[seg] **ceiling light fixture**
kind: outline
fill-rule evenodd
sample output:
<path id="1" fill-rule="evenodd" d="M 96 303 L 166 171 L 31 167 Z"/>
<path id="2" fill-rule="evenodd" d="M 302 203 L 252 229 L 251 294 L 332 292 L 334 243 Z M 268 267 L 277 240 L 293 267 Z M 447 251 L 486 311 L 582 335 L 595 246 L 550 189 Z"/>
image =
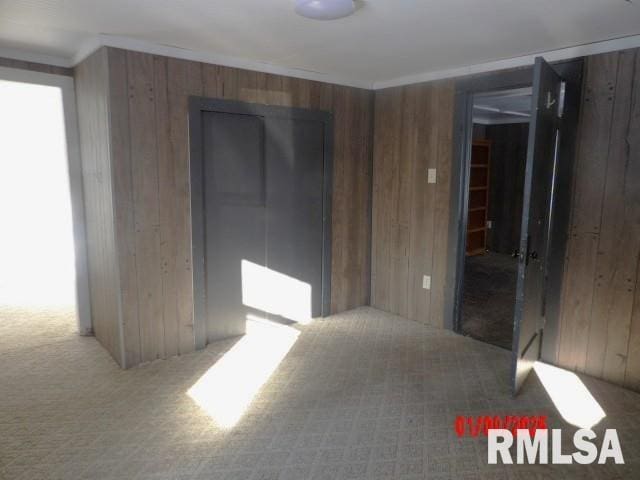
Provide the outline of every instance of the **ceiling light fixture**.
<path id="1" fill-rule="evenodd" d="M 295 11 L 300 15 L 308 18 L 320 20 L 331 20 L 345 17 L 351 14 L 355 11 L 355 5 L 353 0 L 296 0 L 295 7 Z"/>

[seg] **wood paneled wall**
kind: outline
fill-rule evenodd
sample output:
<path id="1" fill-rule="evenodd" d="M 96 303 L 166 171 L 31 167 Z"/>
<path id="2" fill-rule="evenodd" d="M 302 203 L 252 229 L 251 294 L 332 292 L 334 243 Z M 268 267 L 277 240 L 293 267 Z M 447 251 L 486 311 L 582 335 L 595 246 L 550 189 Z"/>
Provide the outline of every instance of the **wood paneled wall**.
<path id="1" fill-rule="evenodd" d="M 372 306 L 427 324 L 439 327 L 444 327 L 444 300 L 447 271 L 447 253 L 450 243 L 448 236 L 450 195 L 454 98 L 454 82 L 445 81 L 387 89 L 376 92 L 375 114 L 373 198 L 372 281 Z M 437 170 L 436 184 L 429 184 L 427 174 L 429 167 Z M 423 289 L 423 275 L 431 275 L 431 290 Z"/>
<path id="2" fill-rule="evenodd" d="M 370 201 L 372 140 L 373 92 L 358 89 L 104 47 L 93 56 L 107 56 L 108 72 L 103 74 L 108 80 L 115 235 L 117 247 L 125 367 L 194 350 L 189 178 L 188 97 L 192 95 L 332 111 L 334 116 L 334 157 L 332 227 L 332 313 L 369 304 L 370 256 Z"/>
<path id="3" fill-rule="evenodd" d="M 570 234 L 565 271 L 558 354 L 559 365 L 640 390 L 640 286 L 638 273 L 640 268 L 640 50 L 636 49 L 594 56 L 587 58 L 581 112 Z"/>
<path id="4" fill-rule="evenodd" d="M 32 71 L 51 74 L 67 76 L 73 76 L 74 72 L 72 68 L 61 67 L 45 64 L 25 61 L 0 57 L 0 67 L 5 67 Z"/>
<path id="5" fill-rule="evenodd" d="M 86 235 L 93 332 L 118 363 L 123 364 L 120 317 L 120 292 L 118 278 L 118 264 L 115 260 L 117 251 L 114 233 L 114 216 L 110 148 L 109 97 L 107 52 L 102 50 L 89 58 L 75 69 L 77 107 L 79 123 L 85 209 Z"/>

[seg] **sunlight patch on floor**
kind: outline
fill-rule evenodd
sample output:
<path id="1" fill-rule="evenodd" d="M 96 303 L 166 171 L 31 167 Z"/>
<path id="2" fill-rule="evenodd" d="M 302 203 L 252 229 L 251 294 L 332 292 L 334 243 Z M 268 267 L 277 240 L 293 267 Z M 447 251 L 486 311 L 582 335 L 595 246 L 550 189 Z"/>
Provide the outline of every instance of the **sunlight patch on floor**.
<path id="1" fill-rule="evenodd" d="M 297 329 L 248 314 L 247 319 L 247 333 L 227 352 L 186 392 L 213 420 L 220 428 L 231 429 L 237 424 L 261 388 L 278 367 L 296 341 L 300 333 Z"/>
<path id="2" fill-rule="evenodd" d="M 577 427 L 589 429 L 598 424 L 606 415 L 603 409 L 584 384 L 575 373 L 537 361 L 534 366 L 534 370 L 558 411 L 565 421 Z"/>

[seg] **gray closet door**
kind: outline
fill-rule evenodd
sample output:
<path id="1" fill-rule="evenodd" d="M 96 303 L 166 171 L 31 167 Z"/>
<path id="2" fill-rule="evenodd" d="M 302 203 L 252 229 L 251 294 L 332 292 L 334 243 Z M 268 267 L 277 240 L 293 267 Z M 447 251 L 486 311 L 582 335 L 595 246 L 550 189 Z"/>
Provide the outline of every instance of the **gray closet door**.
<path id="1" fill-rule="evenodd" d="M 210 112 L 205 112 L 202 119 L 203 136 L 205 247 L 206 302 L 207 316 L 207 340 L 212 341 L 245 333 L 247 315 L 253 313 L 263 316 L 261 312 L 243 303 L 243 262 L 261 266 L 265 266 L 265 180 L 264 127 L 262 117 L 250 115 Z"/>
<path id="2" fill-rule="evenodd" d="M 281 290 L 273 292 L 278 298 L 273 313 L 289 320 L 302 321 L 304 316 L 319 317 L 322 312 L 323 186 L 324 146 L 324 123 L 317 121 L 297 118 L 267 117 L 265 121 L 266 135 L 266 157 L 267 265 L 270 271 L 288 276 L 277 283 Z"/>

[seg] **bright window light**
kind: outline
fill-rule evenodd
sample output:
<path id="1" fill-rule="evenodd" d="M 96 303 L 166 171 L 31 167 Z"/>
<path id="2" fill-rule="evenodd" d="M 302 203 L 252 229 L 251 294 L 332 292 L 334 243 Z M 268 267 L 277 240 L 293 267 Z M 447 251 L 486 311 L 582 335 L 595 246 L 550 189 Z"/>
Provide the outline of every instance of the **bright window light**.
<path id="1" fill-rule="evenodd" d="M 590 429 L 607 416 L 600 405 L 577 375 L 571 372 L 537 361 L 534 365 L 535 371 L 559 413 L 567 423 L 581 428 Z"/>
<path id="2" fill-rule="evenodd" d="M 75 261 L 68 174 L 66 137 L 61 88 L 8 81 L 0 81 L 0 218 L 2 222 L 2 233 L 0 237 L 0 304 L 27 306 L 68 306 L 75 304 Z"/>
<path id="3" fill-rule="evenodd" d="M 241 418 L 260 389 L 273 373 L 295 343 L 300 332 L 294 328 L 251 315 L 247 315 L 247 333 L 227 352 L 188 390 L 188 394 L 213 420 L 221 428 L 227 430 L 233 428 Z"/>
<path id="4" fill-rule="evenodd" d="M 282 316 L 287 319 L 303 324 L 308 324 L 311 320 L 311 297 L 312 289 L 311 285 L 286 275 L 246 260 L 242 260 L 241 264 L 242 284 L 242 300 L 244 305 L 269 313 Z"/>

